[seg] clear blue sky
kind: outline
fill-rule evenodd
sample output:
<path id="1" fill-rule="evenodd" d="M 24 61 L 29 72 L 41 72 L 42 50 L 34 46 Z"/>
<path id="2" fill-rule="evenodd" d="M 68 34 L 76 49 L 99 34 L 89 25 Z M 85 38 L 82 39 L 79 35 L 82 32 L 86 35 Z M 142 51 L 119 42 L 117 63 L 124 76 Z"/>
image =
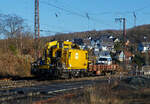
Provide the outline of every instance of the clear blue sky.
<path id="1" fill-rule="evenodd" d="M 137 18 L 137 25 L 148 24 L 150 24 L 150 1 L 148 0 L 40 0 L 40 26 L 41 30 L 47 30 L 55 32 L 77 32 L 91 30 L 116 29 L 120 29 L 120 24 L 115 22 L 115 18 L 120 17 L 125 17 L 127 20 L 127 28 L 130 28 L 134 26 L 134 20 L 133 11 L 135 11 Z M 34 0 L 1 0 L 0 5 L 0 13 L 7 14 L 15 14 L 25 19 L 25 22 L 30 25 L 33 31 L 34 23 Z M 46 32 L 42 32 L 43 37 L 44 36 L 49 35 L 54 33 L 52 33 Z M 88 19 L 89 16 L 89 21 Z"/>

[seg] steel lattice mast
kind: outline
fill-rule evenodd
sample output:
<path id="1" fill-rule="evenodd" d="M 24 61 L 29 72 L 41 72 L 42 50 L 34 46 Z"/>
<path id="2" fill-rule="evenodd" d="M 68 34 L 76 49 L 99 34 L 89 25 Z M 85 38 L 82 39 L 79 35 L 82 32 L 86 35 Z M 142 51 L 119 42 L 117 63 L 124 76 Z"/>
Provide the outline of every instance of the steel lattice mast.
<path id="1" fill-rule="evenodd" d="M 34 28 L 35 34 L 34 32 L 35 38 L 35 45 L 36 55 L 37 59 L 39 55 L 38 51 L 38 48 L 39 44 L 38 46 L 40 34 L 40 27 L 39 14 L 39 0 L 35 0 L 35 19 L 34 17 L 35 21 L 34 19 L 35 25 L 34 23 Z"/>

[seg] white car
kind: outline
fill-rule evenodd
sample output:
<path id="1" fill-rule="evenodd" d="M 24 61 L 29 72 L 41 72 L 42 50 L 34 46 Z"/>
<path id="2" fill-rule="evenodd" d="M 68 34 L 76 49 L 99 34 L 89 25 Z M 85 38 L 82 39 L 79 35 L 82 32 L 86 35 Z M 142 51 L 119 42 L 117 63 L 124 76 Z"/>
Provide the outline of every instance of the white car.
<path id="1" fill-rule="evenodd" d="M 102 64 L 111 65 L 112 63 L 112 59 L 110 58 L 104 58 L 100 57 L 97 62 L 97 64 Z"/>

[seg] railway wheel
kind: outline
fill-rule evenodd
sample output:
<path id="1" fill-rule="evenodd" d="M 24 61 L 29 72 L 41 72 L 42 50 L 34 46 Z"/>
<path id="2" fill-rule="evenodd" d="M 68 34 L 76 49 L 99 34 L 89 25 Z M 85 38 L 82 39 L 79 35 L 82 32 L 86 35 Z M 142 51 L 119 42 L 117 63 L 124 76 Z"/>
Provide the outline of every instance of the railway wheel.
<path id="1" fill-rule="evenodd" d="M 80 76 L 81 78 L 84 77 L 84 72 L 80 72 L 79 78 Z"/>
<path id="2" fill-rule="evenodd" d="M 62 73 L 60 77 L 62 79 L 69 79 L 70 77 L 69 73 Z"/>

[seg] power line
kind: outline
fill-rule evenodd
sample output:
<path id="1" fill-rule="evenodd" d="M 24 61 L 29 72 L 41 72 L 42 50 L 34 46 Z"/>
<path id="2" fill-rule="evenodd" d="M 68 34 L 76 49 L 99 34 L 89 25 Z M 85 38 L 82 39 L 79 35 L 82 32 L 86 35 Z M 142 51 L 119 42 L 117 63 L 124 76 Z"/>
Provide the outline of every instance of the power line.
<path id="1" fill-rule="evenodd" d="M 149 7 L 148 5 L 140 8 L 138 8 L 133 11 L 118 12 L 114 12 L 110 11 L 107 12 L 106 10 L 105 12 L 93 13 L 93 14 L 88 12 L 87 14 L 87 12 L 83 13 L 78 12 L 80 11 L 76 12 L 77 11 L 75 8 L 76 11 L 72 11 L 72 9 L 66 9 L 63 5 L 63 7 L 58 6 L 54 4 L 41 0 L 40 2 L 43 4 L 50 6 L 54 8 L 56 8 L 60 10 L 64 11 L 72 15 L 75 15 L 80 17 L 85 18 L 89 21 L 87 22 L 92 21 L 94 22 L 92 23 L 99 24 L 97 26 L 101 24 L 108 25 L 106 26 L 111 26 L 111 27 L 114 25 L 107 23 L 105 22 L 107 21 L 103 21 L 101 20 L 100 22 L 100 20 L 96 18 L 96 19 L 91 16 L 94 15 L 100 15 L 115 14 L 113 13 L 117 14 L 115 13 L 120 14 L 126 14 L 126 17 L 128 13 L 129 14 L 133 16 L 133 12 L 135 12 L 136 16 L 136 19 L 138 15 L 137 12 L 140 12 L 145 9 Z M 57 17 L 56 18 L 60 17 L 60 14 L 56 13 L 53 14 Z M 147 15 L 150 13 L 143 13 L 143 15 Z M 135 26 L 135 21 L 134 23 Z M 135 20 L 135 16 L 134 19 Z M 129 19 L 128 20 L 129 22 Z M 89 29 L 89 26 L 88 27 Z"/>
<path id="2" fill-rule="evenodd" d="M 42 32 L 54 33 L 63 33 L 61 32 L 53 31 L 47 30 L 39 30 Z"/>
<path id="3" fill-rule="evenodd" d="M 101 23 L 105 25 L 113 27 L 111 26 L 113 25 L 105 23 L 97 19 L 95 19 L 90 16 L 89 15 L 88 13 L 85 13 L 84 15 L 77 12 L 72 11 L 62 7 L 57 6 L 48 2 L 42 1 L 40 2 L 44 4 L 58 9 L 64 11 L 73 15 L 79 16 L 83 18 L 87 18 L 87 19 L 97 23 Z M 86 15 L 88 14 L 88 16 Z"/>
<path id="4" fill-rule="evenodd" d="M 85 18 L 87 17 L 84 15 L 82 15 L 76 12 L 72 11 L 69 10 L 61 7 L 59 7 L 55 5 L 44 1 L 39 1 L 42 3 L 50 6 L 61 10 L 69 13 L 75 15 Z"/>
<path id="5" fill-rule="evenodd" d="M 47 30 L 41 29 L 43 30 L 39 30 L 42 32 L 53 33 L 59 34 L 66 33 L 71 33 L 67 31 L 55 31 Z"/>
<path id="6" fill-rule="evenodd" d="M 145 6 L 134 10 L 136 12 L 142 11 L 143 10 L 149 7 L 150 4 L 149 4 Z"/>
<path id="7" fill-rule="evenodd" d="M 91 13 L 88 14 L 93 15 L 103 15 L 114 14 L 118 13 L 117 14 L 119 13 L 120 14 L 132 14 L 134 12 L 132 11 L 128 11 L 120 12 L 115 12 L 105 11 L 105 12 Z M 143 7 L 139 8 L 137 8 L 133 11 L 135 12 L 138 12 L 143 10 L 149 7 L 150 7 L 149 5 L 150 5 L 150 4 L 147 5 Z"/>
<path id="8" fill-rule="evenodd" d="M 62 26 L 57 26 L 59 25 L 55 26 L 57 25 L 49 25 L 41 23 L 40 24 L 40 29 L 41 27 L 40 32 L 41 35 L 41 32 L 54 33 L 68 33 L 73 31 L 68 30 L 64 30 Z M 62 31 L 51 31 L 52 29 L 51 30 L 47 28 L 50 28 L 56 28 L 60 30 Z M 26 19 L 28 20 L 26 21 L 33 23 L 33 21 L 31 20 Z M 32 27 L 34 27 L 34 25 L 32 24 L 29 25 Z M 46 28 L 42 28 L 45 27 L 46 27 Z"/>

